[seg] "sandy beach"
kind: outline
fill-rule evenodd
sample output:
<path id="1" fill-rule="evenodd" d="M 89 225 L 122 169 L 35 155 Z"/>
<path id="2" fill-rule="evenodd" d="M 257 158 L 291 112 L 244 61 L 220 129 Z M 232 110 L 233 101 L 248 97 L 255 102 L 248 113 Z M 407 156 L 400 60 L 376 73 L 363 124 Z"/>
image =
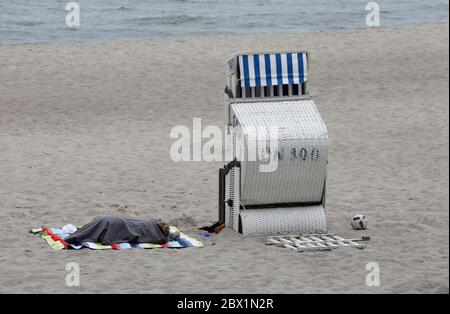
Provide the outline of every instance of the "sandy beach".
<path id="1" fill-rule="evenodd" d="M 2 236 L 0 247 L 0 293 L 394 293 L 449 293 L 449 71 L 448 24 L 421 26 L 275 35 L 271 34 L 183 38 L 177 37 L 103 43 L 0 46 L 0 225 Z M 223 162 L 175 162 L 170 159 L 170 129 L 178 124 L 192 127 L 192 118 L 202 118 L 203 124 L 224 127 L 223 96 L 228 56 L 239 51 L 291 50 L 302 49 L 310 52 L 309 87 L 328 129 L 330 138 L 327 207 L 329 232 L 349 237 L 372 236 L 366 250 L 341 249 L 330 252 L 298 253 L 264 245 L 265 237 L 244 237 L 229 230 L 204 240 L 205 248 L 176 250 L 76 251 L 52 251 L 43 240 L 29 233 L 30 227 L 61 226 L 67 223 L 84 224 L 99 215 L 117 215 L 135 218 L 161 218 L 200 238 L 191 228 L 217 219 L 218 171 Z M 67 262 L 78 262 L 81 270 L 81 287 L 66 287 Z M 381 283 L 379 287 L 366 286 L 366 265 L 370 261 L 380 265 Z M 350 229 L 350 217 L 360 213 L 369 216 L 369 229 L 363 232 Z"/>

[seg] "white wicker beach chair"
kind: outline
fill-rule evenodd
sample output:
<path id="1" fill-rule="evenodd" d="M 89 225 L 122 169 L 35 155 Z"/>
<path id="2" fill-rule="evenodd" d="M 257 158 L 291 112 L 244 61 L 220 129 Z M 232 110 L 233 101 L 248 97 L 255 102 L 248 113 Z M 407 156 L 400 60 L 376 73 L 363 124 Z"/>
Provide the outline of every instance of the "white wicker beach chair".
<path id="1" fill-rule="evenodd" d="M 219 221 L 236 231 L 245 234 L 326 233 L 325 192 L 328 149 L 328 135 L 326 127 L 313 101 L 306 90 L 308 54 L 303 52 L 283 52 L 285 53 L 240 54 L 233 57 L 228 64 L 228 78 L 225 93 L 225 103 L 226 121 L 231 139 L 231 149 L 234 159 L 219 172 Z M 261 130 L 268 130 L 275 127 L 278 133 L 276 151 L 266 148 L 266 153 L 277 161 L 276 171 L 261 172 L 261 166 L 268 161 L 250 158 L 249 145 L 267 144 L 266 139 L 259 137 Z"/>

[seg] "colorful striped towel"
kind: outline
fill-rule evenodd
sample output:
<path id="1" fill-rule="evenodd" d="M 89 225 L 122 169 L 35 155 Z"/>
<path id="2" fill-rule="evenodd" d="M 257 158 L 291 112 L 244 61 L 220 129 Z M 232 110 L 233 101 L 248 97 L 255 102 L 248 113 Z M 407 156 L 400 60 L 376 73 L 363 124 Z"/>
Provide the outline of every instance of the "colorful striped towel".
<path id="1" fill-rule="evenodd" d="M 164 244 L 138 243 L 124 243 L 114 244 L 106 246 L 99 243 L 87 242 L 83 242 L 78 245 L 69 244 L 63 240 L 70 234 L 64 233 L 60 228 L 32 228 L 31 233 L 38 235 L 45 240 L 51 248 L 55 250 L 70 249 L 74 249 L 78 250 L 83 248 L 87 248 L 95 250 L 105 250 L 110 249 L 119 250 L 135 248 L 147 249 L 162 248 L 175 248 L 198 247 L 203 247 L 203 245 L 200 241 L 180 232 L 181 236 L 177 239 Z M 175 226 L 171 226 L 171 232 L 179 231 Z"/>

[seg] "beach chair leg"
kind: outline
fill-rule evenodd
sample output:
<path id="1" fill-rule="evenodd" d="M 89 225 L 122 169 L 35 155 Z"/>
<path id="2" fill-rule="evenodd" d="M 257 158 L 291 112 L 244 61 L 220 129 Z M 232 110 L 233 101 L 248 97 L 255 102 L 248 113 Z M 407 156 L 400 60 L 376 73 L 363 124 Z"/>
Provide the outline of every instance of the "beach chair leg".
<path id="1" fill-rule="evenodd" d="M 225 192 L 226 187 L 225 185 L 226 181 L 226 177 L 230 172 L 232 169 L 241 167 L 240 166 L 240 162 L 235 160 L 233 160 L 223 167 L 224 168 L 219 169 L 219 198 L 218 202 L 219 216 L 219 221 L 221 224 L 225 223 L 225 202 L 229 200 L 225 200 L 226 190 Z"/>

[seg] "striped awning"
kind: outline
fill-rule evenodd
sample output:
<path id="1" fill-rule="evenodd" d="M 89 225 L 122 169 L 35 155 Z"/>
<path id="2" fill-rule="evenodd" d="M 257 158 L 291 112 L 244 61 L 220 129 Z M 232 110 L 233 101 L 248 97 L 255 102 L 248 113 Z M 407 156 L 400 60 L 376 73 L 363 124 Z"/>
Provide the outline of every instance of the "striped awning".
<path id="1" fill-rule="evenodd" d="M 239 56 L 240 75 L 241 87 L 246 87 L 269 86 L 289 84 L 303 84 L 307 79 L 307 58 L 306 53 L 299 52 L 297 53 L 286 53 L 264 54 L 242 55 Z"/>

